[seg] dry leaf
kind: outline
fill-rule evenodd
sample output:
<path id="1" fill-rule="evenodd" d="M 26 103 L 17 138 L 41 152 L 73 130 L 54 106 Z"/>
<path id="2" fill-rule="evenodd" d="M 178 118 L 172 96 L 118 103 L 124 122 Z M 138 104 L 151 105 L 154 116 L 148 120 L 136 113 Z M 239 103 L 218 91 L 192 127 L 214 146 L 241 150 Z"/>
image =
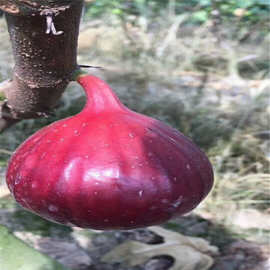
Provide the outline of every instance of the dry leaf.
<path id="1" fill-rule="evenodd" d="M 253 229 L 251 228 L 270 230 L 270 223 L 269 214 L 264 214 L 259 211 L 255 209 L 241 209 L 232 215 L 231 220 L 232 224 L 237 226 L 243 229 Z"/>
<path id="2" fill-rule="evenodd" d="M 175 260 L 173 265 L 169 270 L 207 270 L 213 265 L 213 258 L 209 255 L 214 255 L 218 253 L 218 249 L 214 246 L 210 246 L 208 242 L 202 239 L 195 237 L 188 237 L 172 231 L 167 230 L 157 226 L 148 228 L 164 238 L 164 243 L 151 245 L 135 241 L 128 241 L 118 246 L 103 256 L 102 261 L 109 263 L 123 263 L 127 266 L 133 266 L 144 263 L 154 256 L 165 255 L 172 256 Z"/>
<path id="3" fill-rule="evenodd" d="M 6 197 L 6 196 L 10 194 L 10 192 L 7 187 L 8 186 L 2 185 L 0 183 L 0 198 Z"/>

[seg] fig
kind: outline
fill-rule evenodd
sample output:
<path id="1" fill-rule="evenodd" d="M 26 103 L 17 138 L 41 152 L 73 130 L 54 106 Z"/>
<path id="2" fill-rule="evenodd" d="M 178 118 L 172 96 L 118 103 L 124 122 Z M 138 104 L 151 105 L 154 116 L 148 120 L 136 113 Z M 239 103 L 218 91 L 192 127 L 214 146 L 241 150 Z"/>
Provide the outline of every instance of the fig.
<path id="1" fill-rule="evenodd" d="M 14 153 L 9 163 L 6 176 L 9 189 L 18 203 L 22 206 L 46 219 L 66 225 L 103 230 L 110 229 L 130 229 L 163 223 L 171 218 L 187 213 L 196 207 L 208 194 L 213 184 L 213 173 L 211 165 L 205 154 L 189 139 L 175 129 L 157 120 L 132 111 L 123 105 L 118 98 L 106 83 L 97 77 L 90 75 L 80 75 L 76 79 L 86 92 L 87 101 L 83 110 L 76 115 L 56 122 L 38 131 L 24 142 Z"/>

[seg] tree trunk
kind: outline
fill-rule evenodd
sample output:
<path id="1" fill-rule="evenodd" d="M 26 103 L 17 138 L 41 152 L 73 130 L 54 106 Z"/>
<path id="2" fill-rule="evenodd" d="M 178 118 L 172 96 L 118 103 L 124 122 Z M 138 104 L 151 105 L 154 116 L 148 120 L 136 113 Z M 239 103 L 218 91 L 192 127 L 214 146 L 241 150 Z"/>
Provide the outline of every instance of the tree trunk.
<path id="1" fill-rule="evenodd" d="M 4 101 L 0 99 L 0 132 L 12 124 L 22 119 L 34 118 L 48 115 L 53 108 L 54 108 L 70 80 L 73 73 L 77 67 L 77 44 L 83 0 L 35 0 L 0 0 L 0 7 L 5 13 L 14 55 L 15 63 L 14 71 L 12 80 L 0 86 L 0 95 L 5 97 Z"/>

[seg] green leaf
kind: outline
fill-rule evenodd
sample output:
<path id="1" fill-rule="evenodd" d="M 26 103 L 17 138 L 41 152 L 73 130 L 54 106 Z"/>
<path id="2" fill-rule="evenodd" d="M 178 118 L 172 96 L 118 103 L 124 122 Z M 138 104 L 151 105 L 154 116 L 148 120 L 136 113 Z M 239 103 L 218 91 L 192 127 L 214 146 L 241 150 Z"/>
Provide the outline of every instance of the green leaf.
<path id="1" fill-rule="evenodd" d="M 119 9 L 120 8 L 116 8 L 112 10 L 112 13 L 116 15 L 120 15 L 123 14 L 123 10 Z"/>
<path id="2" fill-rule="evenodd" d="M 242 9 L 248 8 L 255 4 L 255 0 L 238 0 L 237 4 L 239 8 L 244 8 Z"/>
<path id="3" fill-rule="evenodd" d="M 5 95 L 3 94 L 5 93 L 0 92 L 0 101 L 2 101 L 6 99 Z"/>
<path id="4" fill-rule="evenodd" d="M 207 6 L 211 5 L 211 0 L 200 0 L 199 2 L 201 6 Z"/>
<path id="5" fill-rule="evenodd" d="M 270 0 L 257 0 L 258 2 L 258 4 L 265 5 L 270 5 Z"/>
<path id="6" fill-rule="evenodd" d="M 196 21 L 203 22 L 207 21 L 208 17 L 208 15 L 207 11 L 204 10 L 200 10 L 202 11 L 195 12 L 192 17 L 194 17 L 192 18 Z"/>
<path id="7" fill-rule="evenodd" d="M 48 257 L 40 253 L 34 249 L 30 247 L 10 233 L 6 227 L 0 225 L 0 262 L 1 270 L 70 270 Z"/>

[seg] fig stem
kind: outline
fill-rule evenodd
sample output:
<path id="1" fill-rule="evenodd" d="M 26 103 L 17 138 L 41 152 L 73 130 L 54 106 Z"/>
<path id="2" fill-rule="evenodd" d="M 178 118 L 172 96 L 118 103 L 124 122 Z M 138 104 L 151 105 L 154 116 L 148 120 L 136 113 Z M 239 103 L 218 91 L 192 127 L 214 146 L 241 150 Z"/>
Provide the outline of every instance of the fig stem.
<path id="1" fill-rule="evenodd" d="M 90 74 L 86 72 L 79 68 L 79 65 L 77 69 L 76 68 L 71 77 L 72 82 L 73 81 L 78 81 L 79 78 L 85 76 L 89 75 Z"/>
<path id="2" fill-rule="evenodd" d="M 100 69 L 104 70 L 104 68 L 99 66 L 83 65 L 78 65 L 76 69 L 73 73 L 71 79 L 73 81 L 78 81 L 79 77 L 82 77 L 86 75 L 90 75 L 89 73 L 81 69 L 84 68 L 89 68 Z"/>
<path id="3" fill-rule="evenodd" d="M 87 74 L 83 72 L 78 71 L 76 74 L 76 79 L 78 83 L 82 86 L 85 92 L 87 97 L 87 101 L 85 106 L 82 112 L 83 113 L 87 112 L 92 114 L 96 114 L 107 111 L 120 110 L 128 110 L 121 102 L 117 96 L 112 90 L 106 83 L 106 82 L 93 75 Z"/>

